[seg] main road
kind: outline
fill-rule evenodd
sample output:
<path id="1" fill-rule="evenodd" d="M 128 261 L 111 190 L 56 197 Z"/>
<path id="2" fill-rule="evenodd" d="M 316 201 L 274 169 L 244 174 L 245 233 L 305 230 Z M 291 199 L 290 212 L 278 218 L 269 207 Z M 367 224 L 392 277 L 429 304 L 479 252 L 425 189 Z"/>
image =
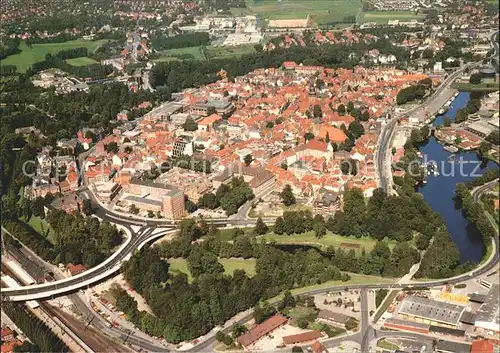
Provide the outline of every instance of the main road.
<path id="1" fill-rule="evenodd" d="M 392 116 L 381 128 L 376 156 L 376 161 L 379 185 L 382 189 L 388 193 L 392 192 L 392 178 L 390 146 L 394 130 L 397 125 L 398 117 Z M 442 107 L 451 96 L 452 91 L 450 88 L 451 84 L 465 71 L 472 68 L 480 66 L 480 62 L 474 62 L 465 65 L 447 77 L 440 85 L 434 93 L 422 104 L 405 112 L 404 115 L 410 117 L 417 117 L 420 119 L 426 119 L 425 113 L 435 113 Z M 490 39 L 494 52 L 490 58 L 498 60 L 499 54 L 499 50 L 498 38 L 499 32 L 496 31 L 491 34 Z"/>

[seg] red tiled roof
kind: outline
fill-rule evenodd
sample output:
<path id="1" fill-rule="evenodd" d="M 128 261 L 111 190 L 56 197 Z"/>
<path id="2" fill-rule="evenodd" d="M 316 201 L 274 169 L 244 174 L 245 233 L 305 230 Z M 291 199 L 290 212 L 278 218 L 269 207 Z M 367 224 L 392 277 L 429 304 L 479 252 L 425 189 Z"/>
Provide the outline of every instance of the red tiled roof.
<path id="1" fill-rule="evenodd" d="M 299 334 L 292 335 L 283 337 L 283 341 L 285 345 L 297 344 L 300 343 L 312 341 L 318 339 L 322 337 L 322 335 L 320 331 L 314 330 L 315 331 L 311 331 Z"/>
<path id="2" fill-rule="evenodd" d="M 494 348 L 493 344 L 485 340 L 477 340 L 472 343 L 471 348 L 471 353 L 492 353 L 494 352 Z"/>
<path id="3" fill-rule="evenodd" d="M 13 333 L 13 332 L 9 327 L 5 327 L 1 329 L 1 336 L 2 340 L 7 336 L 12 335 Z"/>
<path id="4" fill-rule="evenodd" d="M 246 333 L 238 337 L 237 341 L 244 347 L 248 346 L 254 343 L 258 340 L 274 330 L 279 327 L 285 324 L 289 320 L 285 317 L 280 315 L 275 315 L 262 323 L 255 326 Z"/>

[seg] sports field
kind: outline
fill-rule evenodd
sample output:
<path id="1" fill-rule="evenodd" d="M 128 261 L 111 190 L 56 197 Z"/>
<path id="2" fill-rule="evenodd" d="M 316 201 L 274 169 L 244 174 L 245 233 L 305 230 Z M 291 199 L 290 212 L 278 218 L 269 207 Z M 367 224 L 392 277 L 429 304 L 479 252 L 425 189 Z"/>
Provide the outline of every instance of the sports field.
<path id="1" fill-rule="evenodd" d="M 246 6 L 251 12 L 261 16 L 262 18 L 275 20 L 280 19 L 306 19 L 309 14 L 311 22 L 319 25 L 334 22 L 341 22 L 346 16 L 356 16 L 361 7 L 361 0 L 295 0 L 246 0 Z"/>
<path id="2" fill-rule="evenodd" d="M 381 24 L 387 24 L 389 20 L 409 21 L 414 20 L 423 20 L 426 16 L 423 14 L 416 14 L 415 12 L 407 11 L 370 11 L 366 12 L 361 12 L 358 17 L 357 20 L 359 24 L 370 22 L 375 22 Z"/>
<path id="3" fill-rule="evenodd" d="M 98 62 L 90 58 L 86 57 L 79 57 L 77 58 L 67 59 L 66 62 L 71 65 L 74 66 L 85 66 L 93 64 L 97 64 Z"/>
<path id="4" fill-rule="evenodd" d="M 79 39 L 77 40 L 60 43 L 34 44 L 29 48 L 23 41 L 20 46 L 21 53 L 7 57 L 7 58 L 1 61 L 1 65 L 15 65 L 19 72 L 24 72 L 34 63 L 45 60 L 46 54 L 50 53 L 54 54 L 62 50 L 84 47 L 88 48 L 89 52 L 93 52 L 108 40 L 87 41 L 86 40 Z"/>

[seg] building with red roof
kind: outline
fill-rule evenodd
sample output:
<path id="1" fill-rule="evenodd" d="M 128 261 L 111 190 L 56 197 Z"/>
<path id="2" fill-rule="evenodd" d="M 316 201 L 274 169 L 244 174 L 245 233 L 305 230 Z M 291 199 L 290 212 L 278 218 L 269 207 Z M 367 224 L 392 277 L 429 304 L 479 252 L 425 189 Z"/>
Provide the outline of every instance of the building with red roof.
<path id="1" fill-rule="evenodd" d="M 473 342 L 472 341 L 471 349 L 471 353 L 493 353 L 494 351 L 494 345 L 488 341 L 480 339 Z"/>
<path id="2" fill-rule="evenodd" d="M 247 332 L 237 338 L 238 343 L 242 345 L 246 349 L 253 344 L 263 337 L 280 327 L 284 325 L 288 322 L 287 318 L 281 315 L 274 315 L 260 324 L 256 325 Z"/>

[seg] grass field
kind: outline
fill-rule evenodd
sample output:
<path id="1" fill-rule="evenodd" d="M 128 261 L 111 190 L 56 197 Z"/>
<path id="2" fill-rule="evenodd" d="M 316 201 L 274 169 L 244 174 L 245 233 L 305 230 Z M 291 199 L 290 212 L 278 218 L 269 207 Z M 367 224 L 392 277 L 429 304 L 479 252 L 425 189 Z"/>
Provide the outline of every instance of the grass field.
<path id="1" fill-rule="evenodd" d="M 241 269 L 245 271 L 250 278 L 255 275 L 256 259 L 219 259 L 219 262 L 224 266 L 225 274 L 232 275 L 235 269 Z"/>
<path id="2" fill-rule="evenodd" d="M 202 50 L 201 46 L 194 46 L 196 47 L 191 47 L 172 49 L 162 51 L 158 52 L 161 57 L 153 61 L 159 61 L 159 62 L 163 61 L 180 60 L 184 56 L 188 55 L 192 57 L 197 60 L 205 60 L 205 56 Z"/>
<path id="3" fill-rule="evenodd" d="M 404 21 L 417 20 L 421 20 L 425 18 L 425 14 L 416 14 L 415 12 L 407 11 L 369 11 L 367 12 L 361 12 L 358 17 L 358 23 L 375 22 L 381 24 L 386 24 L 390 20 L 397 20 Z"/>
<path id="4" fill-rule="evenodd" d="M 93 64 L 97 64 L 98 62 L 90 58 L 86 57 L 79 57 L 77 58 L 67 59 L 66 62 L 71 65 L 74 66 L 85 66 Z"/>
<path id="5" fill-rule="evenodd" d="M 378 347 L 392 351 L 399 349 L 400 347 L 397 345 L 384 339 L 382 339 L 377 342 L 377 347 Z"/>
<path id="6" fill-rule="evenodd" d="M 243 45 L 235 47 L 218 47 L 210 46 L 203 48 L 200 46 L 172 49 L 159 52 L 160 57 L 154 60 L 158 62 L 166 61 L 179 60 L 185 59 L 189 57 L 196 60 L 202 60 L 223 58 L 236 57 L 240 57 L 243 55 L 255 52 L 254 45 Z"/>
<path id="7" fill-rule="evenodd" d="M 54 245 L 55 245 L 54 232 L 50 225 L 44 220 L 39 217 L 32 216 L 29 221 L 30 222 L 26 222 L 23 217 L 22 219 L 23 221 L 28 224 L 37 232 L 47 239 L 48 241 Z"/>
<path id="8" fill-rule="evenodd" d="M 235 269 L 240 269 L 245 270 L 248 276 L 255 276 L 255 271 L 256 259 L 219 259 L 219 261 L 224 267 L 224 274 L 232 275 Z M 187 260 L 182 258 L 169 258 L 168 261 L 170 267 L 168 272 L 175 273 L 184 273 L 188 275 L 188 280 L 192 282 L 192 276 L 190 272 L 188 267 Z"/>
<path id="9" fill-rule="evenodd" d="M 46 54 L 50 53 L 54 54 L 62 50 L 84 47 L 88 48 L 89 52 L 93 52 L 108 40 L 87 41 L 79 39 L 77 40 L 60 43 L 34 44 L 29 48 L 23 41 L 19 47 L 22 51 L 20 54 L 12 55 L 1 61 L 1 65 L 15 65 L 19 72 L 24 72 L 34 63 L 45 60 Z"/>
<path id="10" fill-rule="evenodd" d="M 305 0 L 246 0 L 246 5 L 250 12 L 254 13 L 265 19 L 305 19 L 309 14 L 312 21 L 319 25 L 334 22 L 341 22 L 346 16 L 356 16 L 361 8 L 361 1 L 357 0 L 350 1 L 348 0 L 323 0 L 319 1 Z"/>
<path id="11" fill-rule="evenodd" d="M 310 231 L 302 234 L 286 235 L 270 234 L 262 236 L 268 241 L 276 241 L 276 243 L 287 244 L 305 244 L 325 246 L 326 247 L 331 245 L 337 248 L 342 248 L 345 250 L 353 249 L 360 252 L 363 248 L 368 252 L 372 250 L 376 242 L 375 239 L 368 237 L 362 237 L 358 238 L 354 237 L 345 237 L 328 232 L 325 236 L 319 239 L 315 237 L 314 232 Z M 392 247 L 397 243 L 394 241 L 389 241 L 389 246 Z"/>

